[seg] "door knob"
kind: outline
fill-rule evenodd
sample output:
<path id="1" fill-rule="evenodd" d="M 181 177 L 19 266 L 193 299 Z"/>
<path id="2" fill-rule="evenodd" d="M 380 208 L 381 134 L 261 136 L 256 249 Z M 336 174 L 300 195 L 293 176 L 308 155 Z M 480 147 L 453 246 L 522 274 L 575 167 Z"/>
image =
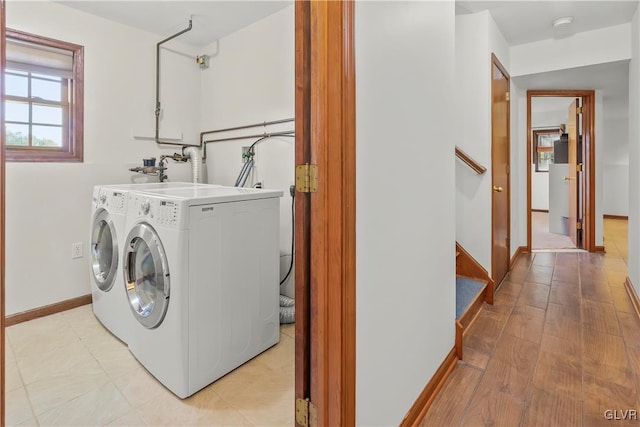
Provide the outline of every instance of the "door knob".
<path id="1" fill-rule="evenodd" d="M 493 189 L 493 191 L 496 192 L 501 192 L 503 191 L 503 187 L 499 186 L 495 186 L 494 184 Z"/>

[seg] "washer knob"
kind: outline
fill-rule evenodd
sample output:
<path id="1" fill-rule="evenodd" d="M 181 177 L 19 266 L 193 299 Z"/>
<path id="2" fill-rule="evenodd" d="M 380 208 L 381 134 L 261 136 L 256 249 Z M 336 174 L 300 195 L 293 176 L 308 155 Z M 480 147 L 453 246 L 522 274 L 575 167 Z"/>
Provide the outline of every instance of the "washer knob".
<path id="1" fill-rule="evenodd" d="M 146 215 L 149 213 L 150 209 L 150 202 L 147 200 L 146 200 L 142 202 L 141 206 L 141 210 L 144 215 Z"/>
<path id="2" fill-rule="evenodd" d="M 100 202 L 103 204 L 105 204 L 106 203 L 107 197 L 105 193 L 102 193 L 99 198 Z"/>

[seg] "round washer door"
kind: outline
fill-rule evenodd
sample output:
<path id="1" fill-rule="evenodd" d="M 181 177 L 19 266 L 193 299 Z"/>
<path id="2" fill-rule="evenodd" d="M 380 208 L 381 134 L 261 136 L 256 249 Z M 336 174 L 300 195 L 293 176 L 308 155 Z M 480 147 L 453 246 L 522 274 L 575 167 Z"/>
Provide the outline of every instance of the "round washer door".
<path id="1" fill-rule="evenodd" d="M 168 265 L 165 252 L 157 232 L 148 224 L 141 223 L 133 227 L 127 236 L 124 257 L 124 268 L 125 284 L 129 302 L 136 319 L 144 326 L 149 329 L 157 327 L 163 320 L 168 307 L 170 286 Z"/>
<path id="2" fill-rule="evenodd" d="M 118 251 L 117 238 L 114 225 L 108 212 L 104 208 L 95 212 L 91 233 L 91 264 L 92 278 L 99 289 L 105 292 L 110 291 L 114 284 L 118 263 Z"/>

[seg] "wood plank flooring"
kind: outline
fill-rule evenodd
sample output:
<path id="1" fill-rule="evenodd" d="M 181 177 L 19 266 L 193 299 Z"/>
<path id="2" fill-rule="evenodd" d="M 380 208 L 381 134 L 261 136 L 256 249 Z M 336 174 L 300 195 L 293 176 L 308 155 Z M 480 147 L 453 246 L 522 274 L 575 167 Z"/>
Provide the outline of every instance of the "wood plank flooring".
<path id="1" fill-rule="evenodd" d="M 640 426 L 640 322 L 624 288 L 627 254 L 627 220 L 606 219 L 604 227 L 606 253 L 536 253 L 522 255 L 497 292 L 494 306 L 485 305 L 464 339 L 464 360 L 460 361 L 420 425 L 429 427 L 462 426 L 542 426 L 547 427 Z"/>

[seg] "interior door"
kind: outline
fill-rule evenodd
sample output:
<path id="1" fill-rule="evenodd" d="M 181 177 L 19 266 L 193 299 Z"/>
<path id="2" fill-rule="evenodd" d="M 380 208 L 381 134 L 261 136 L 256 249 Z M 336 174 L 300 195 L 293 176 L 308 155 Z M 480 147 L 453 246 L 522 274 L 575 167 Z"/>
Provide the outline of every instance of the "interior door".
<path id="1" fill-rule="evenodd" d="M 492 267 L 491 276 L 497 286 L 502 281 L 509 269 L 510 253 L 510 213 L 509 164 L 510 160 L 509 149 L 509 75 L 496 57 L 492 54 Z"/>
<path id="2" fill-rule="evenodd" d="M 579 128 L 578 106 L 579 100 L 577 97 L 569 106 L 567 132 L 568 130 L 568 173 L 565 179 L 569 181 L 568 190 L 569 209 L 568 214 L 568 226 L 569 236 L 576 247 L 580 247 L 578 233 L 578 202 L 578 182 L 577 177 Z"/>

